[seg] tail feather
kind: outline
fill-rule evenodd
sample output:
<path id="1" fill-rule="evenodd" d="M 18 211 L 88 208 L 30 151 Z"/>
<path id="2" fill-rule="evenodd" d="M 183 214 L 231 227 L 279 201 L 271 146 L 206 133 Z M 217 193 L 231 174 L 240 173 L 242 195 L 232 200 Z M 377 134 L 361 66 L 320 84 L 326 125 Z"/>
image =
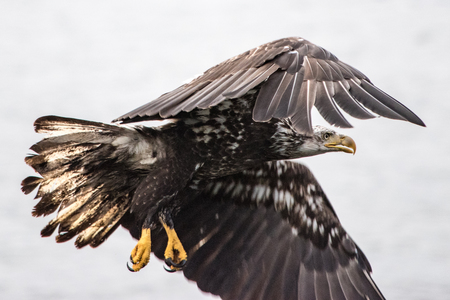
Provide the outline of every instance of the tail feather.
<path id="1" fill-rule="evenodd" d="M 119 221 L 127 211 L 127 206 L 125 201 L 120 205 L 111 207 L 103 213 L 101 218 L 98 218 L 96 222 L 95 222 L 78 235 L 75 244 L 78 248 L 84 247 L 85 245 L 89 244 L 93 247 L 97 247 L 99 245 L 116 229 L 119 224 Z M 110 224 L 106 227 L 105 224 Z"/>
<path id="2" fill-rule="evenodd" d="M 67 136 L 67 134 L 74 133 L 80 134 L 81 133 L 86 133 L 106 131 L 112 132 L 117 131 L 118 128 L 123 128 L 117 126 L 103 123 L 77 119 L 68 118 L 56 116 L 45 116 L 37 119 L 34 123 L 35 131 L 39 133 L 47 133 L 52 136 Z"/>
<path id="3" fill-rule="evenodd" d="M 23 193 L 27 195 L 28 194 L 32 192 L 41 182 L 42 180 L 42 178 L 33 176 L 29 176 L 22 181 L 22 189 Z"/>
<path id="4" fill-rule="evenodd" d="M 50 236 L 58 228 L 57 242 L 64 242 L 78 235 L 75 243 L 77 247 L 90 246 L 95 247 L 101 244 L 118 226 L 122 217 L 129 209 L 133 193 L 142 178 L 149 172 L 150 165 L 139 163 L 154 152 L 151 134 L 127 127 L 53 116 L 38 118 L 34 124 L 36 132 L 48 134 L 45 138 L 30 148 L 37 153 L 26 157 L 25 162 L 43 177 L 28 176 L 22 183 L 22 190 L 26 195 L 38 187 L 36 198 L 40 198 L 31 215 L 38 217 L 50 214 L 58 210 L 57 214 L 41 232 L 41 236 Z"/>

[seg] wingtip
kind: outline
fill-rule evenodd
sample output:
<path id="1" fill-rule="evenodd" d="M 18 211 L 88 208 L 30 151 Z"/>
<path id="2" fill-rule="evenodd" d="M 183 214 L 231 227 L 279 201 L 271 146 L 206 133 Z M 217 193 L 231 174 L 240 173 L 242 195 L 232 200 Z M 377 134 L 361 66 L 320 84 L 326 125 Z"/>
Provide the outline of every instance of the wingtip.
<path id="1" fill-rule="evenodd" d="M 422 127 L 427 127 L 425 123 L 418 117 L 417 116 L 417 120 L 416 122 L 412 122 L 411 120 L 411 122 Z"/>

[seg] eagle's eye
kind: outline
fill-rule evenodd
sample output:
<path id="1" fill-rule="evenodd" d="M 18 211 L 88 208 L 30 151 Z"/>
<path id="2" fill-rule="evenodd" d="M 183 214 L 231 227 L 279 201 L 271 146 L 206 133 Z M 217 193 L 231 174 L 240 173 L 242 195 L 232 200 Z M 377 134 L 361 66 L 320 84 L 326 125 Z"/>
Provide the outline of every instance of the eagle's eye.
<path id="1" fill-rule="evenodd" d="M 327 132 L 322 135 L 322 136 L 324 140 L 326 140 L 330 138 L 331 137 L 331 133 Z"/>

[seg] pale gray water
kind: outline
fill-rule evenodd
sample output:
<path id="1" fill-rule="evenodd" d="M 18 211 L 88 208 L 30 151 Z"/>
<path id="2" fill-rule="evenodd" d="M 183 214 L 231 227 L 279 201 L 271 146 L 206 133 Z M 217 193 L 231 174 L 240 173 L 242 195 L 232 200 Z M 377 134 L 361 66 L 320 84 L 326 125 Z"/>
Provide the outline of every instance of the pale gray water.
<path id="1" fill-rule="evenodd" d="M 373 277 L 388 299 L 450 299 L 450 158 L 449 120 L 450 106 L 448 88 L 450 80 L 450 1 L 397 1 L 244 1 L 231 0 L 219 4 L 208 1 L 80 1 L 4 1 L 0 2 L 0 93 L 1 105 L 0 186 L 0 299 L 206 299 L 193 284 L 186 281 L 181 274 L 167 274 L 155 257 L 147 268 L 135 275 L 127 271 L 125 265 L 135 241 L 121 228 L 97 249 L 76 250 L 72 243 L 56 244 L 53 238 L 41 239 L 38 232 L 51 218 L 33 219 L 30 213 L 35 200 L 20 193 L 20 181 L 33 171 L 22 162 L 29 146 L 41 138 L 33 133 L 32 122 L 39 116 L 53 114 L 102 121 L 108 121 L 176 87 L 183 81 L 232 56 L 265 42 L 288 36 L 301 36 L 326 48 L 370 77 L 373 82 L 415 111 L 429 126 L 425 129 L 402 122 L 389 120 L 352 121 L 356 128 L 343 131 L 357 140 L 357 155 L 331 154 L 303 161 L 310 166 L 330 198 L 344 226 L 368 256 L 374 270 Z"/>

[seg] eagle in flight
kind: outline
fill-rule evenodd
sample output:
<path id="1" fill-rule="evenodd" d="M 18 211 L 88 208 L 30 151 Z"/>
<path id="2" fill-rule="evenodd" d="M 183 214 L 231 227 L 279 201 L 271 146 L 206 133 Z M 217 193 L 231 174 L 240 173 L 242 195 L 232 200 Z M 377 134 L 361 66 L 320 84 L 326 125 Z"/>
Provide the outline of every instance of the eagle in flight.
<path id="1" fill-rule="evenodd" d="M 75 247 L 98 247 L 122 224 L 138 242 L 132 251 L 128 268 L 135 273 L 148 263 L 151 251 L 166 262 L 168 271 L 182 270 L 187 278 L 197 282 L 199 288 L 225 299 L 385 299 L 370 276 L 371 267 L 366 257 L 344 229 L 323 190 L 306 166 L 288 160 L 332 152 L 356 153 L 354 139 L 321 126 L 312 126 L 311 110 L 314 105 L 325 120 L 336 127 L 351 128 L 342 111 L 361 120 L 378 116 L 407 121 L 422 126 L 426 126 L 412 111 L 378 88 L 361 72 L 342 62 L 326 50 L 302 38 L 292 37 L 267 43 L 216 65 L 192 81 L 116 119 L 110 124 L 53 116 L 40 117 L 34 124 L 36 132 L 48 135 L 30 148 L 35 152 L 24 160 L 42 177 L 31 176 L 23 180 L 22 189 L 27 195 L 39 186 L 36 198 L 40 199 L 32 211 L 33 216 L 44 216 L 57 211 L 56 215 L 41 232 L 41 236 L 50 236 L 57 229 L 56 242 L 64 242 L 76 237 Z M 167 120 L 152 126 L 141 126 L 133 122 Z"/>

